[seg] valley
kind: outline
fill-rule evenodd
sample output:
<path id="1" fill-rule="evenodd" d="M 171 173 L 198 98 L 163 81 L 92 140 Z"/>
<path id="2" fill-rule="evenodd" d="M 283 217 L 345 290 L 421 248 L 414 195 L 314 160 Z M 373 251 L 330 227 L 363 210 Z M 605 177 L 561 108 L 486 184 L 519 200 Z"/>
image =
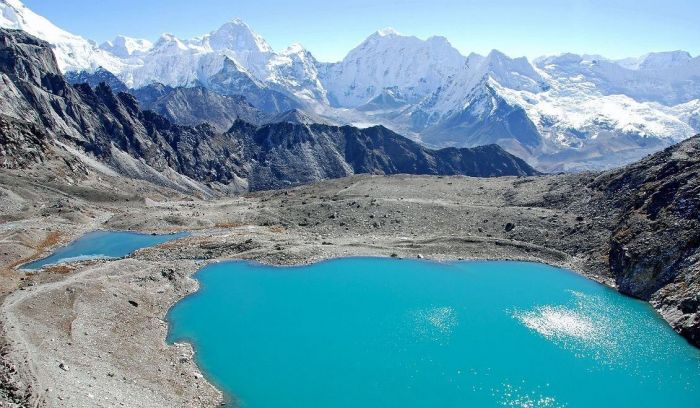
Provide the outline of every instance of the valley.
<path id="1" fill-rule="evenodd" d="M 108 398 L 122 398 L 123 403 L 144 406 L 212 406 L 222 395 L 203 379 L 187 347 L 166 345 L 164 317 L 170 306 L 197 287 L 190 276 L 204 264 L 227 259 L 247 259 L 275 265 L 293 265 L 346 256 L 376 256 L 446 260 L 469 259 L 503 259 L 533 261 L 569 268 L 628 294 L 649 300 L 674 329 L 697 346 L 700 323 L 697 305 L 693 299 L 698 290 L 697 235 L 697 162 L 700 138 L 696 138 L 627 169 L 599 174 L 487 178 L 419 176 L 354 176 L 283 190 L 257 192 L 234 198 L 203 200 L 145 182 L 92 173 L 71 184 L 57 174 L 68 169 L 60 162 L 50 172 L 43 166 L 28 171 L 2 170 L 0 177 L 3 188 L 2 263 L 13 266 L 48 252 L 55 244 L 67 242 L 96 228 L 150 232 L 190 231 L 191 236 L 139 252 L 125 259 L 85 261 L 46 269 L 40 273 L 23 273 L 7 267 L 2 274 L 4 300 L 2 308 L 4 393 L 14 400 L 58 406 L 68 397 L 74 406 L 111 406 Z M 657 192 L 673 190 L 671 202 L 657 202 Z M 637 210 L 617 204 L 617 196 Z M 665 171 L 655 170 L 656 163 L 665 163 Z M 634 200 L 623 191 L 640 192 Z M 662 235 L 653 226 L 666 225 Z M 662 179 L 649 174 L 666 174 Z"/>
<path id="2" fill-rule="evenodd" d="M 120 36 L 101 45 L 64 30 L 16 0 L 0 0 L 0 407 L 206 407 L 235 403 L 237 387 L 214 376 L 210 367 L 231 365 L 215 356 L 221 348 L 193 349 L 213 327 L 199 324 L 202 311 L 186 309 L 202 299 L 209 272 L 219 273 L 218 300 L 200 307 L 244 311 L 253 303 L 269 318 L 242 323 L 244 312 L 218 324 L 262 329 L 246 341 L 263 355 L 281 351 L 264 322 L 286 335 L 327 315 L 311 298 L 325 299 L 356 326 L 354 338 L 332 317 L 335 333 L 313 350 L 326 349 L 347 361 L 331 368 L 317 358 L 326 385 L 318 394 L 302 374 L 284 385 L 290 397 L 305 388 L 304 398 L 340 401 L 334 389 L 351 383 L 353 375 L 345 369 L 362 360 L 341 350 L 364 351 L 352 341 L 374 322 L 375 306 L 353 303 L 370 292 L 379 306 L 395 298 L 407 310 L 420 306 L 419 321 L 437 327 L 456 316 L 453 306 L 481 324 L 482 336 L 464 330 L 452 355 L 431 347 L 449 367 L 459 348 L 500 343 L 508 359 L 485 359 L 477 382 L 452 377 L 420 353 L 384 362 L 383 370 L 412 361 L 396 390 L 420 377 L 446 392 L 420 393 L 426 406 L 451 393 L 454 402 L 514 406 L 567 406 L 538 387 L 521 396 L 510 373 L 531 374 L 546 383 L 571 364 L 579 367 L 558 391 L 576 406 L 692 402 L 700 333 L 700 60 L 685 51 L 658 52 L 624 60 L 572 53 L 515 59 L 497 50 L 482 54 L 460 52 L 444 37 L 416 38 L 389 28 L 376 31 L 336 62 L 321 62 L 299 43 L 278 52 L 241 19 L 233 19 L 207 34 L 187 39 L 164 33 L 156 42 Z M 252 357 L 243 352 L 238 359 L 256 367 L 243 377 L 260 405 L 286 405 L 288 398 L 266 400 L 276 379 Z M 422 342 L 391 337 L 403 329 L 391 325 L 375 337 L 390 351 L 402 352 Z M 368 405 L 382 401 L 418 401 L 412 394 L 373 392 L 371 382 L 360 384 Z M 605 309 L 605 313 L 584 316 L 546 299 Z M 274 271 L 301 271 L 285 291 Z M 602 344 L 583 341 L 601 325 L 606 327 Z M 303 314 L 274 320 L 288 312 L 286 294 Z M 216 303 L 236 291 L 236 284 L 248 285 L 232 303 Z M 298 348 L 288 344 L 288 354 L 310 347 L 300 330 Z M 229 269 L 245 275 L 241 281 L 227 279 Z M 581 384 L 590 372 L 609 375 Z M 580 390 L 593 383 L 598 392 L 583 396 Z M 538 358 L 547 358 L 552 368 L 539 370 Z M 391 390 L 392 374 L 377 376 Z M 492 366 L 502 371 L 503 379 L 490 376 Z M 303 275 L 328 268 L 326 276 Z M 392 273 L 404 266 L 409 278 Z M 306 367 L 302 352 L 295 366 Z M 455 391 L 455 383 L 474 392 Z M 179 309 L 184 320 L 171 319 Z"/>

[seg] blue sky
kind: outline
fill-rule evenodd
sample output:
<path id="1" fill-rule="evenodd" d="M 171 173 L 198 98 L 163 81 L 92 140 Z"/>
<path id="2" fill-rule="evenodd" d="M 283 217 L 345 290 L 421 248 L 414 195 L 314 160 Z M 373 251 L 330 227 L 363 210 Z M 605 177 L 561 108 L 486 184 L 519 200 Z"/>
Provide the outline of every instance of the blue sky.
<path id="1" fill-rule="evenodd" d="M 294 42 L 301 42 L 321 61 L 337 61 L 370 34 L 380 28 L 393 27 L 403 34 L 426 38 L 433 35 L 444 35 L 462 53 L 474 52 L 485 53 L 496 48 L 514 57 L 524 55 L 530 57 L 567 51 L 579 53 L 596 53 L 615 58 L 640 55 L 647 52 L 683 49 L 694 55 L 700 54 L 700 0 L 495 0 L 324 0 L 258 0 L 254 1 L 240 0 L 24 0 L 25 4 L 63 28 L 99 42 L 110 39 L 118 34 L 154 40 L 163 32 L 169 32 L 185 39 L 206 33 L 235 17 L 241 18 L 279 51 Z"/>

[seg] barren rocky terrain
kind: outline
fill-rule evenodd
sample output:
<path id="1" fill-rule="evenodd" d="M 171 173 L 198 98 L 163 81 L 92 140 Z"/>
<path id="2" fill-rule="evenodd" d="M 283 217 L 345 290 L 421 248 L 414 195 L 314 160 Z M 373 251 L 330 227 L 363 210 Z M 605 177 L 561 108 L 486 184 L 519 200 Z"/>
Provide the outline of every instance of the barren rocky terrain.
<path id="1" fill-rule="evenodd" d="M 276 264 L 307 263 L 330 257 L 363 255 L 442 259 L 481 258 L 524 259 L 571 267 L 607 282 L 602 263 L 598 265 L 585 252 L 594 251 L 592 235 L 573 231 L 595 231 L 594 225 L 607 221 L 591 219 L 563 203 L 560 208 L 542 207 L 545 193 L 568 197 L 585 193 L 574 186 L 587 181 L 586 176 L 481 179 L 464 177 L 358 176 L 287 190 L 255 193 L 247 196 L 203 201 L 123 179 L 108 180 L 88 177 L 75 184 L 34 174 L 35 183 L 26 183 L 26 175 L 8 171 L 0 174 L 3 199 L 0 250 L 3 257 L 3 291 L 5 298 L 2 307 L 4 399 L 34 406 L 116 406 L 115 401 L 128 406 L 213 406 L 222 396 L 200 376 L 187 345 L 170 346 L 165 343 L 167 328 L 164 318 L 171 304 L 197 288 L 190 275 L 207 262 L 238 257 Z M 52 268 L 32 275 L 13 268 L 17 265 L 95 228 L 148 231 L 191 230 L 192 236 L 139 252 L 126 259 L 111 261 L 89 261 Z"/>
<path id="2" fill-rule="evenodd" d="M 383 256 L 437 259 L 509 259 L 541 262 L 569 268 L 626 293 L 650 301 L 679 333 L 698 345 L 697 281 L 698 203 L 697 156 L 699 137 L 622 170 L 605 173 L 489 178 L 396 175 L 392 176 L 367 175 L 342 178 L 284 190 L 265 191 L 206 200 L 161 187 L 86 168 L 79 176 L 66 161 L 52 160 L 23 170 L 0 170 L 0 231 L 2 360 L 0 399 L 7 406 L 214 406 L 223 396 L 198 372 L 188 345 L 166 345 L 166 312 L 179 299 L 197 289 L 190 276 L 206 263 L 235 258 L 281 265 L 307 263 L 339 256 Z M 101 228 L 150 232 L 191 231 L 189 237 L 140 251 L 126 259 L 77 262 L 30 273 L 16 267 L 90 230 Z"/>

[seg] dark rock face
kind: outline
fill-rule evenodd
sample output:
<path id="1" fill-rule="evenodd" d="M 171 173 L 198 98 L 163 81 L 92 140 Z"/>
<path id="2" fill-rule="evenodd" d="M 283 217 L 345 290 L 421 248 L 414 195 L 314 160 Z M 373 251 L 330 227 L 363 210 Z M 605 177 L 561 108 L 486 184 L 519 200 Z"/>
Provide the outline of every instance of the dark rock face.
<path id="1" fill-rule="evenodd" d="M 174 92 L 176 88 L 159 83 L 154 83 L 141 88 L 128 90 L 130 91 L 128 92 L 135 96 L 143 109 L 149 110 L 149 106 L 153 106 L 159 99 L 164 98 Z"/>
<path id="2" fill-rule="evenodd" d="M 225 132 L 239 119 L 252 124 L 261 124 L 267 120 L 268 115 L 249 104 L 243 96 L 227 96 L 216 93 L 202 87 L 183 88 L 183 87 L 174 88 L 158 84 L 130 91 L 138 100 L 143 109 L 151 110 L 163 116 L 173 123 L 181 125 L 194 126 L 204 123 L 212 125 L 217 132 Z"/>
<path id="3" fill-rule="evenodd" d="M 464 175 L 485 177 L 504 175 L 533 175 L 538 173 L 520 159 L 507 153 L 500 147 L 493 145 L 470 149 L 456 149 L 430 150 L 381 126 L 363 129 L 346 126 L 342 127 L 318 124 L 309 125 L 286 122 L 265 125 L 258 128 L 240 122 L 233 126 L 230 132 L 233 137 L 244 141 L 246 162 L 253 163 L 249 181 L 251 190 L 279 188 L 361 173 L 400 174 Z"/>
<path id="4" fill-rule="evenodd" d="M 8 75 L 27 81 L 34 83 L 40 83 L 44 77 L 56 76 L 60 74 L 50 47 L 47 43 L 23 32 L 15 30 L 2 30 L 0 37 L 0 70 Z"/>
<path id="5" fill-rule="evenodd" d="M 618 220 L 613 229 L 610 241 L 609 264 L 619 289 L 623 293 L 651 301 L 667 319 L 670 315 L 673 327 L 692 342 L 700 347 L 700 314 L 698 310 L 700 287 L 700 134 L 679 144 L 622 169 L 604 173 L 596 179 L 594 186 L 604 192 L 606 202 L 602 208 L 615 208 L 619 210 Z"/>
<path id="6" fill-rule="evenodd" d="M 26 167 L 32 164 L 39 163 L 43 161 L 50 150 L 49 143 L 49 136 L 39 127 L 34 124 L 8 119 L 0 115 L 0 167 L 13 169 Z"/>
<path id="7" fill-rule="evenodd" d="M 65 80 L 71 84 L 78 84 L 87 83 L 93 88 L 102 83 L 106 84 L 115 92 L 127 92 L 128 88 L 122 81 L 109 71 L 101 67 L 100 67 L 94 72 L 88 72 L 84 71 L 78 72 L 68 72 L 64 74 Z"/>
<path id="8" fill-rule="evenodd" d="M 61 76 L 49 46 L 21 31 L 0 30 L 0 70 L 6 83 L 13 87 L 0 104 L 1 112 L 7 119 L 4 125 L 5 157 L 12 156 L 20 149 L 34 151 L 40 160 L 43 151 L 55 141 L 70 145 L 97 158 L 126 176 L 140 178 L 182 189 L 183 184 L 171 185 L 164 173 L 175 173 L 205 184 L 234 185 L 234 191 L 277 188 L 359 173 L 461 174 L 475 176 L 531 175 L 538 173 L 524 162 L 495 146 L 467 149 L 430 150 L 382 127 L 363 129 L 301 123 L 275 123 L 260 127 L 237 120 L 226 134 L 219 132 L 211 125 L 205 124 L 194 127 L 175 125 L 165 117 L 150 111 L 142 111 L 135 96 L 125 93 L 114 93 L 108 85 L 101 83 L 93 88 L 87 84 L 70 85 Z M 160 109 L 175 111 L 205 92 L 200 89 L 174 90 L 155 88 L 144 99 Z M 224 120 L 224 99 L 206 92 L 210 105 L 219 106 L 219 118 Z M 241 107 L 240 100 L 226 97 L 225 102 Z M 7 166 L 24 165 L 21 161 L 6 159 Z"/>

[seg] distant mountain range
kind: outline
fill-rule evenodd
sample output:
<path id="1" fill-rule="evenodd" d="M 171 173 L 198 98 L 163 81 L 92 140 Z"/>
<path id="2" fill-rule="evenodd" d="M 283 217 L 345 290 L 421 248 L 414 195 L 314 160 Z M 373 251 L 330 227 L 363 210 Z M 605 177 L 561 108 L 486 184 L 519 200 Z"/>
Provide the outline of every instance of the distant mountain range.
<path id="1" fill-rule="evenodd" d="M 623 164 L 687 138 L 700 131 L 700 58 L 681 51 L 652 53 L 639 58 L 612 60 L 600 56 L 566 54 L 535 59 L 511 58 L 496 50 L 485 56 L 474 54 L 463 56 L 442 36 L 425 40 L 403 35 L 389 29 L 375 32 L 338 63 L 319 62 L 298 43 L 278 53 L 241 20 L 232 21 L 201 37 L 185 40 L 166 33 L 155 42 L 124 37 L 99 45 L 59 29 L 15 0 L 0 0 L 0 27 L 21 29 L 51 43 L 61 71 L 69 74 L 71 82 L 85 81 L 95 84 L 111 73 L 119 82 L 107 83 L 117 90 L 156 86 L 198 88 L 227 97 L 244 97 L 249 104 L 272 116 L 295 108 L 329 123 L 362 127 L 382 125 L 432 147 L 467 147 L 496 143 L 544 171 L 567 171 L 604 168 Z M 184 114 L 195 120 L 199 115 Z"/>
<path id="2" fill-rule="evenodd" d="M 75 178 L 94 172 L 140 179 L 183 192 L 210 195 L 287 187 L 360 173 L 395 174 L 465 175 L 478 177 L 536 175 L 536 171 L 526 163 L 495 145 L 470 148 L 432 150 L 380 126 L 364 128 L 319 123 L 302 111 L 294 110 L 273 116 L 262 113 L 239 97 L 219 95 L 201 87 L 177 88 L 151 85 L 136 92 L 145 105 L 163 114 L 142 110 L 136 96 L 125 92 L 115 93 L 104 81 L 93 87 L 86 83 L 71 85 L 62 74 L 49 44 L 20 30 L 0 29 L 0 120 L 0 168 L 24 169 L 54 161 L 67 164 Z M 197 122 L 196 117 L 201 108 L 219 120 L 194 126 L 176 125 L 171 120 Z"/>

